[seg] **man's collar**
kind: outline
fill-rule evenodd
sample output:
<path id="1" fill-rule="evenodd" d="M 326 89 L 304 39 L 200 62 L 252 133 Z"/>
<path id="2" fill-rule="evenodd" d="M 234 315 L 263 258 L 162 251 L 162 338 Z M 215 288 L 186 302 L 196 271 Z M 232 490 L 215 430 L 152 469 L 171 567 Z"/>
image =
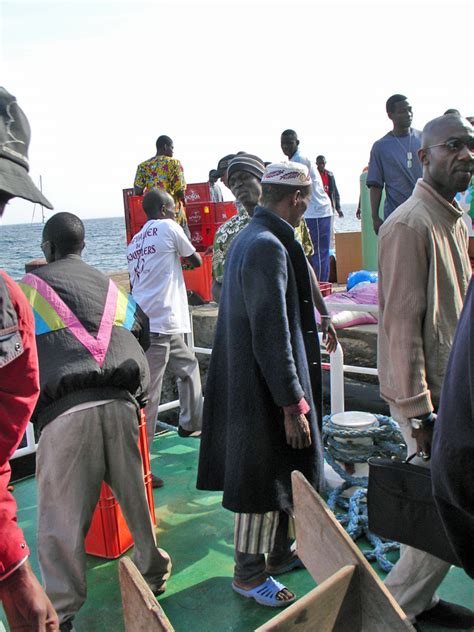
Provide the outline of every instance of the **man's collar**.
<path id="1" fill-rule="evenodd" d="M 408 133 L 402 134 L 395 134 L 395 130 L 393 128 L 390 132 L 390 133 L 392 136 L 397 138 L 411 136 L 412 134 L 412 128 L 410 127 L 407 132 Z"/>
<path id="2" fill-rule="evenodd" d="M 463 216 L 463 212 L 454 198 L 451 204 L 430 185 L 421 178 L 417 180 L 414 192 L 414 195 L 425 199 L 428 198 L 437 202 L 438 208 L 448 211 L 456 220 Z"/>
<path id="3" fill-rule="evenodd" d="M 82 259 L 81 255 L 73 254 L 68 254 L 63 256 L 58 259 L 55 259 L 54 262 L 59 261 L 65 260 L 67 259 L 78 260 L 82 261 Z"/>
<path id="4" fill-rule="evenodd" d="M 257 205 L 254 212 L 253 219 L 257 219 L 268 226 L 280 237 L 288 237 L 295 238 L 295 228 L 285 220 L 268 208 L 260 205 Z"/>

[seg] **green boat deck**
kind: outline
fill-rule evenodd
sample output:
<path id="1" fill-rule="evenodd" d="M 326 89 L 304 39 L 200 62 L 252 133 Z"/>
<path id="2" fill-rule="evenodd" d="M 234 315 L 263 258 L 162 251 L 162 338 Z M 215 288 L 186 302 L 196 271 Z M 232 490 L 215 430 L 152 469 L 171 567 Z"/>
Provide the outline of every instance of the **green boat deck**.
<path id="1" fill-rule="evenodd" d="M 166 432 L 155 437 L 152 449 L 151 469 L 165 480 L 165 486 L 154 493 L 158 525 L 157 533 L 159 545 L 172 556 L 173 570 L 166 592 L 159 601 L 177 632 L 247 632 L 253 630 L 276 614 L 274 610 L 265 608 L 234 593 L 230 586 L 233 569 L 233 516 L 221 507 L 221 494 L 197 491 L 195 487 L 199 440 L 193 438 L 183 439 L 173 432 Z M 117 562 L 89 556 L 87 564 L 88 599 L 74 620 L 77 632 L 122 632 L 123 624 Z M 36 520 L 37 504 L 35 479 L 32 477 L 16 483 L 14 492 L 18 505 L 18 519 L 32 551 L 31 562 L 35 572 L 39 575 L 36 547 Z M 453 567 L 440 588 L 440 597 L 474 609 L 474 585 L 463 571 Z M 282 580 L 300 597 L 316 585 L 306 570 L 298 570 L 284 576 Z M 430 632 L 445 629 L 423 625 L 423 630 Z M 8 630 L 4 613 L 0 610 L 0 619 Z"/>

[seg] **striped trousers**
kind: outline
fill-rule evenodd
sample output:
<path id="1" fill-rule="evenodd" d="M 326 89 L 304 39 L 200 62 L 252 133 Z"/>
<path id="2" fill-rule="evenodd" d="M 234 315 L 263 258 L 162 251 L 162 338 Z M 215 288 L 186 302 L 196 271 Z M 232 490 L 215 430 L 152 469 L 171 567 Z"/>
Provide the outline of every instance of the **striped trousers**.
<path id="1" fill-rule="evenodd" d="M 261 576 L 263 582 L 266 572 L 266 565 L 277 567 L 283 564 L 294 555 L 294 543 L 289 534 L 289 515 L 283 511 L 275 511 L 262 514 L 235 514 L 234 533 L 235 561 L 234 578 L 244 583 L 252 582 Z"/>

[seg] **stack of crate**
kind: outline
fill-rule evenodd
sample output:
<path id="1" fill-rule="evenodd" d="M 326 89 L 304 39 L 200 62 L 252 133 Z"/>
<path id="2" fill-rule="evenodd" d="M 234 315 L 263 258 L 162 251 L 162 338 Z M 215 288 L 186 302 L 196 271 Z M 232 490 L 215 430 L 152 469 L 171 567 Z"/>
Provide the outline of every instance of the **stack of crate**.
<path id="1" fill-rule="evenodd" d="M 233 202 L 226 202 L 214 203 L 207 201 L 205 202 L 195 202 L 186 206 L 186 212 L 188 224 L 191 235 L 191 241 L 197 251 L 204 252 L 213 245 L 214 238 L 218 228 L 237 212 Z"/>
<path id="2" fill-rule="evenodd" d="M 189 184 L 186 190 L 186 214 L 192 242 L 197 251 L 201 253 L 203 263 L 200 268 L 183 270 L 185 283 L 188 290 L 193 292 L 206 302 L 211 301 L 212 273 L 212 255 L 210 251 L 218 228 L 237 212 L 234 202 L 226 202 L 214 203 L 210 201 L 210 189 L 208 183 Z"/>
<path id="3" fill-rule="evenodd" d="M 234 202 L 226 202 L 214 203 L 210 201 L 210 191 L 209 182 L 191 184 L 187 186 L 185 197 L 186 207 L 186 214 L 192 242 L 197 251 L 204 252 L 212 246 L 217 229 L 237 212 Z"/>

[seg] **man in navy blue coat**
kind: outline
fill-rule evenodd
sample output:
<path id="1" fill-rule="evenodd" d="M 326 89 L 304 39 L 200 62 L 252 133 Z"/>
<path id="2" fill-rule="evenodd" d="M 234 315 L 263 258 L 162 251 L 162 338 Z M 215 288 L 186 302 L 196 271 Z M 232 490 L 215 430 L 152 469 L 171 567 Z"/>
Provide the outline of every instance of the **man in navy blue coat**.
<path id="1" fill-rule="evenodd" d="M 474 579 L 474 334 L 474 285 L 471 281 L 455 336 L 442 389 L 438 414 L 434 429 L 431 462 L 431 467 L 434 495 L 445 529 L 460 563 L 468 575 Z"/>
<path id="2" fill-rule="evenodd" d="M 235 513 L 235 568 L 233 586 L 235 591 L 264 605 L 275 607 L 285 606 L 296 598 L 290 591 L 271 577 L 301 566 L 288 533 L 288 525 L 292 507 L 291 472 L 298 469 L 318 489 L 322 476 L 323 462 L 319 427 L 321 420 L 321 393 L 320 354 L 308 268 L 302 246 L 296 241 L 294 229 L 300 221 L 311 197 L 311 182 L 306 165 L 291 163 L 269 165 L 262 179 L 263 206 L 257 206 L 250 224 L 234 239 L 227 258 L 215 340 L 207 381 L 198 480 L 198 489 L 223 490 L 223 506 Z"/>

